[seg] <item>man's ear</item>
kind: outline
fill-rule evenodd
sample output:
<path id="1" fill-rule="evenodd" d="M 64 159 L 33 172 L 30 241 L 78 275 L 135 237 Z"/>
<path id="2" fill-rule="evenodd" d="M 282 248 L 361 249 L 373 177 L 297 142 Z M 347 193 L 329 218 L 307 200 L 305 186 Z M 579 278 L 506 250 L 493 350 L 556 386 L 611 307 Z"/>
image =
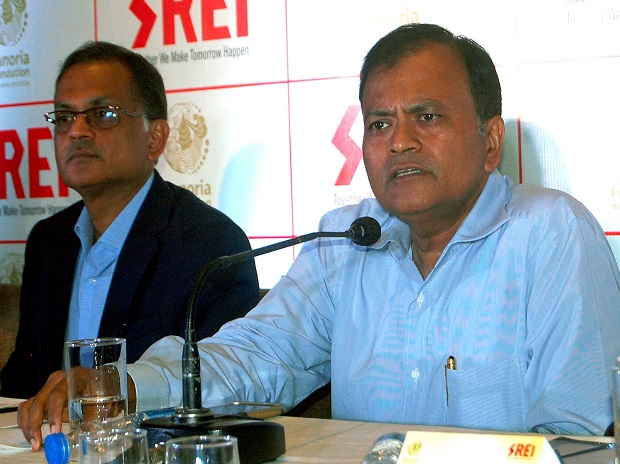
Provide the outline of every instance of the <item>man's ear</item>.
<path id="1" fill-rule="evenodd" d="M 170 130 L 169 126 L 166 120 L 160 119 L 150 121 L 149 131 L 150 139 L 148 147 L 149 149 L 149 159 L 155 163 L 165 149 Z"/>
<path id="2" fill-rule="evenodd" d="M 499 166 L 501 160 L 503 141 L 505 133 L 505 125 L 503 119 L 499 115 L 493 117 L 487 121 L 485 135 L 486 149 L 485 170 L 490 173 Z"/>

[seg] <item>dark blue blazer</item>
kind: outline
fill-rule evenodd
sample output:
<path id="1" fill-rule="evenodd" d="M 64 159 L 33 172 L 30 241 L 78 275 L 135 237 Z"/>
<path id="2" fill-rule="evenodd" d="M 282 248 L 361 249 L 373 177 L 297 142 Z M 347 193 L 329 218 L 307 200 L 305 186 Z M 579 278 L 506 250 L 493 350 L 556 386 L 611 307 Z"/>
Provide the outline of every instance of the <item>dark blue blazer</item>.
<path id="1" fill-rule="evenodd" d="M 125 241 L 112 279 L 99 330 L 99 337 L 119 336 L 127 339 L 127 361 L 132 364 L 153 343 L 167 335 L 184 336 L 186 321 L 186 305 L 200 271 L 213 259 L 251 249 L 246 235 L 233 221 L 221 212 L 207 205 L 187 190 L 164 181 L 155 170 L 155 179 Z M 84 204 L 80 201 L 34 226 L 27 240 L 20 304 L 20 322 L 15 349 L 0 376 L 2 396 L 27 398 L 37 393 L 51 373 L 62 368 L 63 350 L 74 274 L 80 243 L 73 229 Z M 196 307 L 197 340 L 216 332 L 223 323 L 242 316 L 259 301 L 258 279 L 253 259 L 213 273 L 205 284 Z"/>

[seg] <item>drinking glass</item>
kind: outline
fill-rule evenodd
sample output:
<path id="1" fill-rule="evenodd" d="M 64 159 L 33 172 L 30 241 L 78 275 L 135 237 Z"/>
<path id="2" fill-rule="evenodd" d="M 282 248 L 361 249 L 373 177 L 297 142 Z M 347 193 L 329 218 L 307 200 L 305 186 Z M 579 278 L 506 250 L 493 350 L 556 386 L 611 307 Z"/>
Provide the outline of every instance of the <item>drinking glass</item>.
<path id="1" fill-rule="evenodd" d="M 67 376 L 69 418 L 72 431 L 83 422 L 96 420 L 103 421 L 120 418 L 127 414 L 127 384 L 126 351 L 125 338 L 98 338 L 70 341 L 65 343 L 64 359 Z"/>
<path id="2" fill-rule="evenodd" d="M 239 457 L 237 439 L 231 436 L 213 436 L 204 435 L 200 436 L 190 436 L 168 440 L 166 444 L 166 454 L 165 463 L 168 464 L 240 464 Z"/>
<path id="3" fill-rule="evenodd" d="M 110 463 L 121 464 L 149 464 L 149 453 L 147 435 L 147 431 L 142 429 L 128 430 L 111 430 L 100 430 L 80 434 L 79 439 L 80 445 L 78 455 L 78 464 L 106 464 Z"/>

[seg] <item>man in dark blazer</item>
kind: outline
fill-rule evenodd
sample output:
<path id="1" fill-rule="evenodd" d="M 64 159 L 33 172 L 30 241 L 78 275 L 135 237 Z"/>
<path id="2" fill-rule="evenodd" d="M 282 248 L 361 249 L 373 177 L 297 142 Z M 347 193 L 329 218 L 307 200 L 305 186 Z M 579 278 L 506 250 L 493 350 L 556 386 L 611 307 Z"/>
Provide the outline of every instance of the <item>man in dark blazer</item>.
<path id="1" fill-rule="evenodd" d="M 103 310 L 96 336 L 127 338 L 127 362 L 133 362 L 153 343 L 167 335 L 184 336 L 187 302 L 200 271 L 213 259 L 251 249 L 243 231 L 227 216 L 206 204 L 189 191 L 164 181 L 154 168 L 168 138 L 167 105 L 161 76 L 143 57 L 119 46 L 103 42 L 86 44 L 67 58 L 57 79 L 54 103 L 55 111 L 45 116 L 53 125 L 56 159 L 62 180 L 82 196 L 82 200 L 35 225 L 27 241 L 20 306 L 20 324 L 14 351 L 0 376 L 1 396 L 27 398 L 37 393 L 52 372 L 62 369 L 63 349 L 71 313 L 85 317 L 75 286 L 91 274 L 80 275 L 80 263 L 91 250 L 106 245 L 106 229 L 114 230 L 115 220 L 124 213 L 126 235 L 117 254 L 106 297 L 94 302 Z M 257 275 L 253 260 L 214 273 L 206 282 L 196 305 L 196 326 L 198 339 L 214 334 L 223 323 L 243 315 L 257 303 L 259 296 Z M 85 213 L 89 233 L 78 238 L 76 226 Z M 135 219 L 126 221 L 127 209 L 135 209 Z"/>
<path id="2" fill-rule="evenodd" d="M 184 335 L 186 303 L 200 271 L 211 259 L 250 249 L 244 232 L 220 211 L 210 207 L 186 190 L 164 181 L 156 171 L 153 184 L 124 244 L 107 297 L 98 336 L 118 336 L 127 338 L 127 362 L 134 362 L 152 344 L 166 335 Z M 51 373 L 61 367 L 74 272 L 80 243 L 73 229 L 84 203 L 80 201 L 61 212 L 36 224 L 28 238 L 20 304 L 20 324 L 15 349 L 1 375 L 2 396 L 25 398 L 32 396 L 41 388 Z M 258 302 L 258 285 L 253 260 L 236 267 L 231 267 L 214 274 L 205 284 L 197 304 L 196 327 L 198 339 L 213 335 L 225 321 L 242 316 Z"/>

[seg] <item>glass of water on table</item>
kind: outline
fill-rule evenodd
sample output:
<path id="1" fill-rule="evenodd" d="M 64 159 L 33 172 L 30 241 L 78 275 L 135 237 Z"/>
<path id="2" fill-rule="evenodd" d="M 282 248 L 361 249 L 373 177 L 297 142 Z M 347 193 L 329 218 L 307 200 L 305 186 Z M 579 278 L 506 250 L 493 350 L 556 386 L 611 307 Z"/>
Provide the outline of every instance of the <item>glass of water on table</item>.
<path id="1" fill-rule="evenodd" d="M 122 338 L 96 338 L 70 341 L 65 343 L 64 359 L 67 376 L 69 418 L 72 431 L 83 422 L 115 420 L 127 415 L 127 386 L 126 341 Z"/>

